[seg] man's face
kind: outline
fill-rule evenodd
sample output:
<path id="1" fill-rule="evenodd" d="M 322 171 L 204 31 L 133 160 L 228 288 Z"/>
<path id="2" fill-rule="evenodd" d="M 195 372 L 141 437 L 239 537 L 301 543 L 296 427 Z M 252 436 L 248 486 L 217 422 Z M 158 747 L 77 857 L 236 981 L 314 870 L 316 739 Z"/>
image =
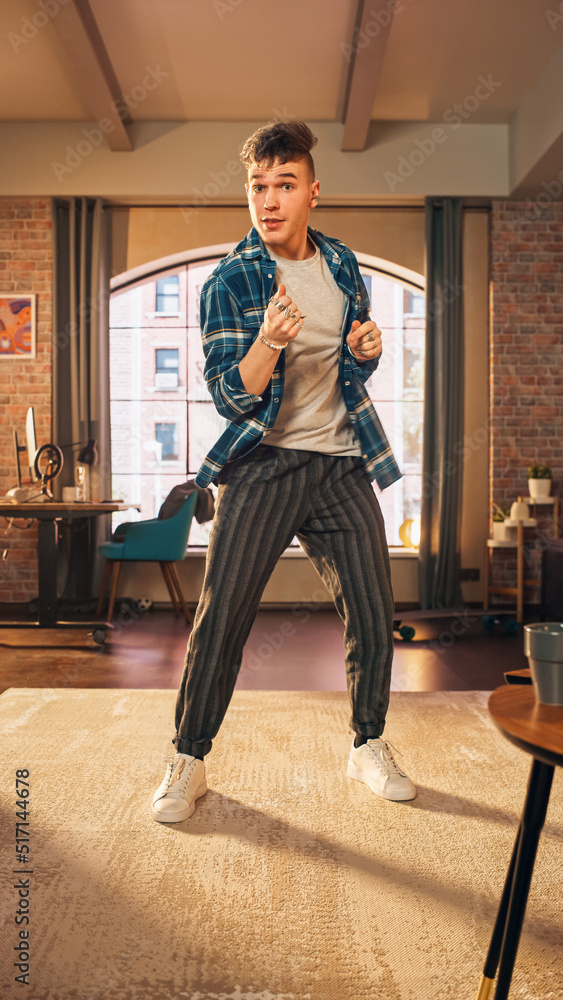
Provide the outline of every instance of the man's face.
<path id="1" fill-rule="evenodd" d="M 297 260 L 306 247 L 309 211 L 315 205 L 319 192 L 319 181 L 311 181 L 307 163 L 303 160 L 281 163 L 277 160 L 269 167 L 254 165 L 249 169 L 246 187 L 251 218 L 264 243 L 280 256 Z"/>

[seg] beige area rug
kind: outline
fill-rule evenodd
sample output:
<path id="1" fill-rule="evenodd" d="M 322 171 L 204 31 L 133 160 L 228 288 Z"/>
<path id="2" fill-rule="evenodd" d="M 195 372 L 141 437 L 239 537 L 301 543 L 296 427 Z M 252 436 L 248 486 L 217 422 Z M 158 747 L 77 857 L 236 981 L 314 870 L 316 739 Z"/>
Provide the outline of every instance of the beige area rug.
<path id="1" fill-rule="evenodd" d="M 164 773 L 163 755 L 168 753 L 174 697 L 172 691 L 11 689 L 0 697 L 2 776 L 1 997 L 39 1000 L 177 1000 L 474 1000 L 523 800 L 530 760 L 499 735 L 488 718 L 485 693 L 397 693 L 392 696 L 387 735 L 402 750 L 405 767 L 419 785 L 419 796 L 412 804 L 383 801 L 345 774 L 350 739 L 346 695 L 338 693 L 237 692 L 208 762 L 209 790 L 191 819 L 174 827 L 155 824 L 148 809 L 152 793 Z M 541 843 L 511 997 L 532 1000 L 563 997 L 561 877 L 563 858 L 563 775 L 556 773 L 547 823 Z M 30 771 L 29 862 L 17 861 L 15 833 L 16 771 Z M 19 930 L 29 930 L 29 985 L 16 982 Z M 26 911 L 29 900 L 29 924 L 15 923 Z"/>

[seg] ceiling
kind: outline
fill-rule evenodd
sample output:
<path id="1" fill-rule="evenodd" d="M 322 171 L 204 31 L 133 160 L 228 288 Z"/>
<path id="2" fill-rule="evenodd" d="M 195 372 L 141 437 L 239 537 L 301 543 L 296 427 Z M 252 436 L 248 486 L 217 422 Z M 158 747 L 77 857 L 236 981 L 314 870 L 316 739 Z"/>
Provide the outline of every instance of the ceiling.
<path id="1" fill-rule="evenodd" d="M 269 0 L 1 0 L 0 31 L 3 43 L 0 65 L 0 123 L 87 123 L 107 118 L 113 122 L 103 140 L 114 152 L 134 149 L 135 123 L 267 121 L 277 117 L 303 118 L 309 122 L 343 123 L 341 149 L 361 151 L 368 147 L 381 123 L 420 123 L 462 121 L 469 124 L 510 125 L 563 43 L 563 14 L 559 14 L 559 0 L 377 0 L 288 0 L 275 5 Z"/>

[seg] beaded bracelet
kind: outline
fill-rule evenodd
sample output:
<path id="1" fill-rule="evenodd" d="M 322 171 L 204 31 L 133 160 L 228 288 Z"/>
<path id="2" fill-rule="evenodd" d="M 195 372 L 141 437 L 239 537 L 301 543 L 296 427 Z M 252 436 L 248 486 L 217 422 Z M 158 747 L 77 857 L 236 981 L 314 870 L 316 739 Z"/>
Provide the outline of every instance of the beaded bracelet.
<path id="1" fill-rule="evenodd" d="M 259 331 L 258 339 L 271 349 L 278 351 L 283 349 L 288 345 L 284 344 L 279 345 L 273 344 L 266 340 L 261 331 Z"/>

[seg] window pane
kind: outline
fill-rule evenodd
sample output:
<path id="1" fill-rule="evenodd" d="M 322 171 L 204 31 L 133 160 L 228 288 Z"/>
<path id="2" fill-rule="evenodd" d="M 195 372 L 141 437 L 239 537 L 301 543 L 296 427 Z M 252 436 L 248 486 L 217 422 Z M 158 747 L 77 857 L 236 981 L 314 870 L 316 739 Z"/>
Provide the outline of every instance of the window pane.
<path id="1" fill-rule="evenodd" d="M 210 398 L 208 402 L 188 402 L 188 441 L 189 467 L 190 471 L 197 472 L 207 453 L 219 437 L 226 427 L 226 420 L 219 416 Z"/>
<path id="2" fill-rule="evenodd" d="M 188 268 L 188 304 L 187 308 L 188 318 L 188 327 L 199 327 L 199 314 L 201 289 L 206 279 L 213 272 L 219 261 L 219 257 L 199 263 L 190 264 Z"/>
<path id="3" fill-rule="evenodd" d="M 179 362 L 179 349 L 156 349 L 155 354 L 155 370 L 157 373 L 174 371 L 178 372 Z"/>
<path id="4" fill-rule="evenodd" d="M 371 275 L 371 314 L 381 330 L 383 339 L 383 354 L 378 368 L 367 382 L 366 386 L 391 445 L 403 478 L 378 495 L 385 521 L 388 544 L 400 546 L 399 529 L 405 519 L 420 517 L 422 459 L 425 324 L 425 297 L 423 292 L 403 285 L 400 281 L 372 270 Z M 367 269 L 362 264 L 361 269 L 367 288 L 366 275 Z"/>
<path id="5" fill-rule="evenodd" d="M 178 313 L 180 310 L 179 293 L 179 275 L 170 275 L 156 281 L 155 300 L 155 311 L 159 313 Z"/>
<path id="6" fill-rule="evenodd" d="M 155 423 L 155 440 L 162 446 L 161 457 L 161 461 L 177 460 L 179 456 L 178 447 L 178 428 L 176 423 Z"/>
<path id="7" fill-rule="evenodd" d="M 205 361 L 200 331 L 199 326 L 195 328 L 189 328 L 187 332 L 188 352 L 188 370 L 187 374 L 188 398 L 191 401 L 201 400 L 210 402 L 211 398 L 204 376 L 204 371 Z"/>

